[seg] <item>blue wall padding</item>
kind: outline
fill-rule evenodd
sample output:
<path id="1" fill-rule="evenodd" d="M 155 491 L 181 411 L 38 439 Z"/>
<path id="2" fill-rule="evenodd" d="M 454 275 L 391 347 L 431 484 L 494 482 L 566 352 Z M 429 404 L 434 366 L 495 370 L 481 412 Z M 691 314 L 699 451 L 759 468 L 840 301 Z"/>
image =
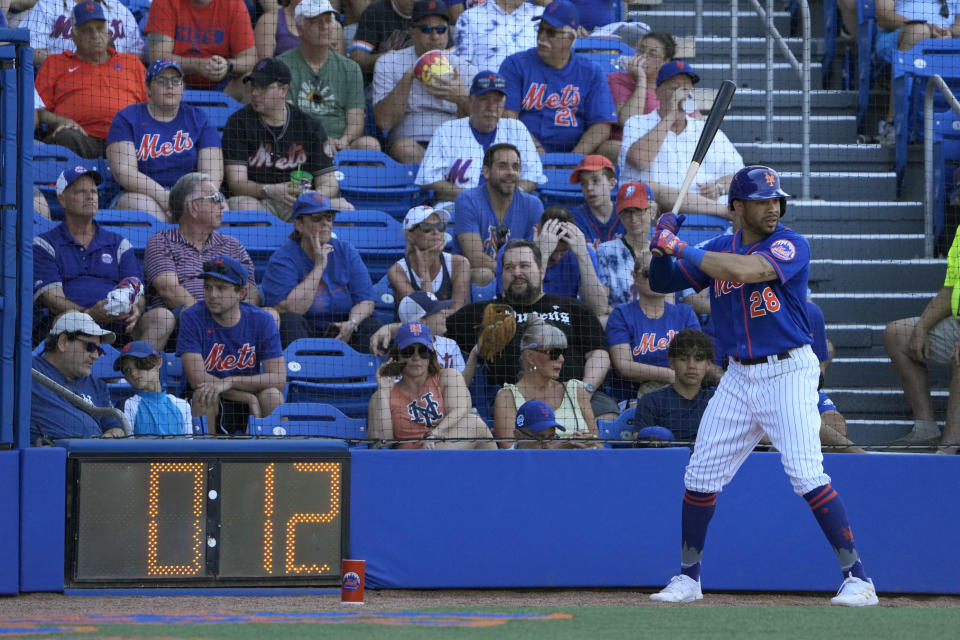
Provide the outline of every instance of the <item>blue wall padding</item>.
<path id="1" fill-rule="evenodd" d="M 66 451 L 58 446 L 20 450 L 20 464 L 21 468 L 20 557 L 20 590 L 24 592 L 62 591 L 64 586 L 65 506 Z"/>
<path id="2" fill-rule="evenodd" d="M 687 449 L 639 450 L 455 452 L 354 451 L 351 481 L 351 557 L 367 560 L 367 581 L 371 587 L 430 588 L 637 585 L 672 574 L 679 559 L 678 545 L 682 472 L 688 456 Z"/>
<path id="3" fill-rule="evenodd" d="M 19 450 L 0 451 L 0 595 L 16 594 L 19 590 L 19 524 L 20 520 L 19 479 Z"/>

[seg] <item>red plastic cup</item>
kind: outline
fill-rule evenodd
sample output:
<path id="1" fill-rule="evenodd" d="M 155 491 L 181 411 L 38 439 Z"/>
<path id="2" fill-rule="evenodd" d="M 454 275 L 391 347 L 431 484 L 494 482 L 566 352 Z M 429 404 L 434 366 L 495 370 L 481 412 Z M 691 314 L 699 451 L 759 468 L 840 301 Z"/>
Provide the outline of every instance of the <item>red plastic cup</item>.
<path id="1" fill-rule="evenodd" d="M 360 605 L 364 604 L 365 570 L 365 560 L 356 560 L 342 559 L 341 586 L 341 604 L 356 604 Z"/>

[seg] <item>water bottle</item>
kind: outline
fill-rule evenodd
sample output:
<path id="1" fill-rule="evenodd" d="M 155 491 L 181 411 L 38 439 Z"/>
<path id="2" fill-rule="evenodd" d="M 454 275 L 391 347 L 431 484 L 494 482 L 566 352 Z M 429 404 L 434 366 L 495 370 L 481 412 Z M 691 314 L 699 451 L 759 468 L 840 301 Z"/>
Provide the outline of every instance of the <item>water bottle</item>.
<path id="1" fill-rule="evenodd" d="M 693 117 L 694 113 L 696 112 L 697 106 L 695 98 L 692 93 L 688 93 L 688 95 L 682 102 L 681 107 L 688 117 Z"/>

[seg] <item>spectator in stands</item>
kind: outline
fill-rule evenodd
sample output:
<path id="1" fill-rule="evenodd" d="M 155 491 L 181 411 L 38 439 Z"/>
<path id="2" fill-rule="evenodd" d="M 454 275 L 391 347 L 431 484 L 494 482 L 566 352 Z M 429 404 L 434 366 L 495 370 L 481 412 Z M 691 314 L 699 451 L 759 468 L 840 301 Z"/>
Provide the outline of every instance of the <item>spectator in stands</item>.
<path id="1" fill-rule="evenodd" d="M 298 197 L 293 209 L 294 230 L 289 240 L 274 253 L 269 262 L 263 280 L 264 302 L 279 310 L 282 341 L 284 348 L 296 339 L 307 337 L 334 337 L 348 344 L 357 351 L 368 351 L 371 337 L 382 324 L 374 315 L 375 298 L 369 273 L 356 249 L 348 243 L 333 237 L 333 223 L 337 211 L 327 197 L 311 191 Z"/>
<path id="2" fill-rule="evenodd" d="M 516 417 L 513 426 L 513 436 L 518 441 L 509 448 L 522 449 L 570 449 L 601 448 L 601 444 L 597 442 L 592 442 L 588 439 L 594 436 L 588 432 L 581 432 L 571 436 L 567 436 L 566 429 L 557 419 L 552 408 L 545 402 L 538 400 L 529 400 L 515 410 Z M 565 437 L 561 437 L 558 431 L 564 432 Z M 506 443 L 501 442 L 501 447 Z"/>
<path id="3" fill-rule="evenodd" d="M 617 306 L 610 315 L 606 328 L 606 335 L 613 367 L 623 384 L 612 385 L 618 398 L 640 397 L 649 392 L 673 383 L 675 379 L 674 370 L 669 366 L 667 350 L 673 337 L 684 328 L 699 330 L 700 324 L 692 308 L 684 304 L 667 304 L 666 295 L 652 290 L 648 281 L 651 255 L 647 249 L 638 254 L 633 273 L 637 295 L 636 300 Z"/>
<path id="4" fill-rule="evenodd" d="M 421 322 L 429 327 L 434 337 L 433 348 L 439 363 L 445 368 L 453 368 L 463 373 L 465 366 L 463 356 L 456 342 L 444 336 L 446 332 L 446 320 L 453 300 L 438 300 L 435 294 L 425 291 L 415 291 L 403 298 L 398 305 L 398 317 L 401 324 Z"/>
<path id="5" fill-rule="evenodd" d="M 463 191 L 456 199 L 456 211 L 454 251 L 468 258 L 471 269 L 471 283 L 486 285 L 493 280 L 497 269 L 496 258 L 499 250 L 510 238 L 532 240 L 535 227 L 543 211 L 543 206 L 539 199 L 518 189 L 519 179 L 522 174 L 522 165 L 520 151 L 511 144 L 502 143 L 489 147 L 484 154 L 482 172 L 486 182 L 474 188 Z"/>
<path id="6" fill-rule="evenodd" d="M 573 438 L 594 437 L 598 435 L 596 420 L 591 406 L 591 393 L 587 391 L 582 381 L 575 378 L 560 381 L 568 345 L 566 334 L 556 326 L 550 324 L 533 314 L 527 321 L 520 342 L 518 377 L 516 384 L 506 383 L 496 397 L 494 407 L 494 433 L 498 440 L 500 447 L 505 448 L 511 444 L 505 440 L 513 437 L 519 411 L 526 401 L 537 400 L 546 403 L 556 414 L 556 420 L 563 428 L 560 437 Z"/>
<path id="7" fill-rule="evenodd" d="M 30 33 L 30 45 L 34 50 L 34 67 L 39 68 L 49 55 L 63 53 L 67 51 L 77 51 L 72 39 L 72 3 L 61 0 L 39 0 L 20 21 L 16 28 L 28 29 Z M 142 59 L 144 54 L 144 45 L 137 22 L 130 10 L 122 2 L 112 2 L 106 3 L 100 2 L 108 30 L 108 36 L 114 49 L 120 53 L 128 53 Z"/>
<path id="8" fill-rule="evenodd" d="M 451 24 L 457 24 L 461 15 L 467 10 L 484 4 L 486 0 L 451 0 L 447 2 Z M 544 0 L 540 0 L 534 4 L 544 4 Z"/>
<path id="9" fill-rule="evenodd" d="M 479 186 L 482 161 L 485 150 L 496 144 L 511 144 L 520 151 L 522 171 L 519 182 L 520 189 L 528 193 L 548 180 L 543 174 L 541 161 L 529 131 L 518 119 L 501 119 L 506 99 L 506 81 L 497 72 L 481 71 L 474 77 L 470 90 L 470 117 L 446 121 L 434 131 L 414 182 L 425 190 L 434 190 L 436 201 L 454 201 L 463 190 Z"/>
<path id="10" fill-rule="evenodd" d="M 442 368 L 436 358 L 433 336 L 428 326 L 419 322 L 401 324 L 395 342 L 390 349 L 390 360 L 378 370 L 378 388 L 371 398 L 368 419 L 368 435 L 373 440 L 401 441 L 392 444 L 393 448 L 404 449 L 496 449 L 488 428 L 472 410 L 471 396 L 460 374 L 454 369 Z"/>
<path id="11" fill-rule="evenodd" d="M 183 311 L 204 299 L 203 265 L 218 256 L 228 256 L 244 265 L 247 271 L 249 285 L 245 301 L 257 305 L 260 298 L 254 280 L 254 265 L 246 250 L 237 239 L 217 231 L 221 225 L 225 202 L 211 177 L 203 173 L 191 172 L 180 178 L 170 191 L 170 209 L 173 221 L 178 227 L 157 232 L 148 239 L 144 261 L 144 271 L 149 297 L 148 302 L 151 307 L 163 306 L 171 310 L 178 319 Z"/>
<path id="12" fill-rule="evenodd" d="M 535 47 L 537 43 L 537 31 L 534 19 L 543 13 L 543 7 L 520 0 L 490 0 L 465 11 L 457 19 L 452 16 L 453 4 L 450 8 L 452 22 L 457 22 L 453 41 L 456 54 L 481 68 L 498 69 L 507 56 Z"/>
<path id="13" fill-rule="evenodd" d="M 163 222 L 171 222 L 169 202 L 170 189 L 181 175 L 194 171 L 205 173 L 218 189 L 223 177 L 223 159 L 219 134 L 200 108 L 181 103 L 183 92 L 183 72 L 178 63 L 170 59 L 160 59 L 151 64 L 146 74 L 148 101 L 123 108 L 114 118 L 107 137 L 107 156 L 112 175 L 124 190 L 114 199 L 113 208 L 146 211 Z"/>
<path id="14" fill-rule="evenodd" d="M 72 128 L 81 133 L 84 129 L 71 119 L 60 116 L 46 109 L 43 101 L 35 87 L 34 90 L 34 131 L 47 130 L 47 137 L 54 137 L 60 128 Z M 34 186 L 33 193 L 33 203 L 35 212 L 48 219 L 52 219 L 49 204 L 41 191 Z"/>
<path id="15" fill-rule="evenodd" d="M 589 61 L 573 55 L 572 50 L 579 24 L 578 12 L 569 0 L 555 0 L 548 5 L 539 19 L 537 47 L 508 56 L 500 67 L 500 72 L 507 80 L 507 97 L 505 117 L 520 119 L 532 134 L 540 152 L 571 152 L 587 155 L 595 152 L 602 142 L 609 138 L 611 126 L 618 121 L 604 73 Z"/>
<path id="16" fill-rule="evenodd" d="M 285 382 L 285 367 L 278 328 L 271 314 L 243 300 L 247 292 L 248 268 L 229 256 L 219 256 L 204 264 L 204 303 L 191 306 L 181 314 L 177 348 L 191 392 L 193 416 L 203 416 L 207 433 L 245 433 L 249 416 L 266 417 L 283 403 L 283 390 Z"/>
<path id="17" fill-rule="evenodd" d="M 415 0 L 376 0 L 367 6 L 360 16 L 354 39 L 347 51 L 348 56 L 360 65 L 363 72 L 368 76 L 373 75 L 375 65 L 384 54 L 410 47 L 410 27 Z"/>
<path id="18" fill-rule="evenodd" d="M 572 209 L 572 213 L 576 224 L 586 237 L 588 242 L 595 249 L 602 243 L 622 237 L 627 232 L 617 212 L 611 194 L 617 184 L 616 169 L 610 160 L 601 155 L 588 155 L 580 162 L 569 178 L 571 184 L 580 184 L 585 203 Z"/>
<path id="19" fill-rule="evenodd" d="M 669 369 L 673 372 L 671 384 L 645 393 L 638 401 L 634 418 L 634 429 L 638 431 L 648 426 L 660 426 L 669 430 L 675 440 L 695 440 L 700 420 L 708 402 L 713 397 L 714 389 L 703 386 L 703 381 L 714 358 L 714 347 L 710 337 L 693 327 L 686 327 L 677 332 L 669 342 L 666 353 Z"/>
<path id="20" fill-rule="evenodd" d="M 122 372 L 125 379 L 137 392 L 124 402 L 123 411 L 130 423 L 131 430 L 124 435 L 188 435 L 193 433 L 193 424 L 192 413 L 189 403 L 180 398 L 164 392 L 160 375 L 164 357 L 153 345 L 142 341 L 125 344 L 121 356 L 114 361 L 114 370 Z"/>
<path id="21" fill-rule="evenodd" d="M 144 66 L 136 56 L 109 48 L 109 33 L 101 3 L 85 0 L 74 5 L 72 38 L 77 50 L 51 55 L 40 69 L 36 79 L 36 89 L 47 109 L 76 123 L 80 127 L 58 127 L 45 141 L 66 147 L 84 158 L 103 157 L 105 150 L 105 140 L 114 116 L 126 106 L 147 100 Z"/>
<path id="22" fill-rule="evenodd" d="M 290 219 L 293 203 L 298 195 L 311 187 L 329 198 L 338 210 L 354 208 L 346 200 L 337 197 L 339 192 L 331 150 L 326 148 L 327 134 L 319 121 L 307 115 L 296 106 L 284 101 L 289 90 L 290 71 L 282 61 L 273 58 L 259 61 L 245 81 L 252 81 L 251 104 L 228 117 L 223 136 L 223 143 L 227 183 L 231 193 L 230 207 L 234 209 L 265 209 L 285 221 Z M 312 185 L 308 184 L 309 179 L 295 176 L 298 171 L 312 175 Z"/>
<path id="23" fill-rule="evenodd" d="M 940 441 L 939 452 L 955 454 L 960 448 L 960 408 L 956 407 L 960 399 L 960 317 L 957 312 L 960 307 L 960 232 L 955 237 L 948 254 L 946 275 L 943 286 L 935 297 L 928 303 L 919 317 L 896 320 L 888 324 L 884 332 L 884 345 L 900 381 L 913 414 L 913 428 L 899 442 L 906 444 L 925 444 Z M 928 362 L 950 365 L 952 377 L 947 405 L 945 427 L 941 436 L 932 402 L 927 367 Z"/>
<path id="24" fill-rule="evenodd" d="M 699 77 L 687 62 L 675 60 L 661 66 L 657 78 L 658 109 L 645 115 L 637 115 L 630 118 L 625 126 L 619 160 L 621 181 L 642 180 L 648 183 L 656 194 L 661 208 L 672 207 L 682 183 L 688 165 L 706 121 L 697 114 L 693 97 L 693 85 L 699 82 Z M 741 156 L 722 131 L 718 131 L 715 139 L 699 169 L 698 178 L 703 180 L 691 188 L 683 207 L 683 211 L 710 214 L 730 218 L 726 197 L 733 174 L 744 166 Z"/>
<path id="25" fill-rule="evenodd" d="M 477 69 L 470 63 L 451 53 L 446 54 L 453 71 L 428 79 L 426 84 L 416 77 L 417 61 L 427 52 L 446 49 L 450 30 L 446 6 L 442 0 L 419 0 L 414 6 L 410 30 L 413 46 L 390 52 L 377 60 L 373 78 L 373 113 L 378 128 L 389 132 L 386 145 L 388 153 L 400 163 L 421 162 L 433 132 L 446 121 L 468 114 L 470 106 L 469 96 L 465 82 L 475 76 Z"/>
<path id="26" fill-rule="evenodd" d="M 617 2 L 597 2 L 594 0 L 569 0 L 576 8 L 580 17 L 581 35 L 585 35 L 596 28 L 602 26 L 608 25 L 621 19 L 616 13 L 616 9 L 620 6 Z"/>
<path id="27" fill-rule="evenodd" d="M 189 88 L 224 91 L 239 101 L 243 98 L 243 88 L 240 79 L 251 71 L 257 59 L 253 29 L 243 0 L 152 0 L 144 31 L 147 35 L 150 61 L 169 57 L 179 63 L 186 73 L 185 82 Z"/>
<path id="28" fill-rule="evenodd" d="M 634 55 L 625 61 L 625 71 L 607 74 L 607 79 L 613 101 L 616 107 L 618 124 L 612 128 L 610 138 L 601 145 L 597 152 L 614 162 L 618 162 L 623 134 L 623 127 L 632 116 L 647 114 L 658 108 L 659 102 L 656 94 L 650 87 L 655 86 L 658 73 L 663 64 L 672 61 L 676 53 L 676 42 L 670 34 L 665 32 L 651 32 L 642 38 Z"/>
<path id="29" fill-rule="evenodd" d="M 327 135 L 330 149 L 334 152 L 349 148 L 379 151 L 381 147 L 375 137 L 363 135 L 365 124 L 365 106 L 362 74 L 358 65 L 334 50 L 333 45 L 339 24 L 336 12 L 327 0 L 304 0 L 295 6 L 295 19 L 301 34 L 300 44 L 277 58 L 290 69 L 291 79 L 287 100 L 305 113 L 319 119 Z"/>
<path id="30" fill-rule="evenodd" d="M 299 27 L 296 21 L 295 10 L 302 0 L 280 0 L 277 9 L 265 11 L 256 22 L 254 29 L 254 35 L 256 50 L 256 56 L 258 60 L 278 56 L 297 47 L 301 43 Z"/>
<path id="31" fill-rule="evenodd" d="M 147 340 L 159 349 L 163 348 L 175 325 L 174 317 L 169 310 L 161 308 L 146 310 L 143 297 L 126 313 L 112 314 L 106 308 L 108 293 L 126 278 L 143 278 L 140 266 L 127 239 L 96 224 L 98 201 L 97 187 L 102 181 L 100 174 L 82 167 L 75 167 L 62 172 L 57 181 L 57 197 L 65 212 L 64 222 L 33 239 L 34 279 L 34 300 L 55 316 L 68 311 L 81 311 L 91 316 L 94 321 L 121 336 L 124 342 L 128 339 Z"/>
<path id="32" fill-rule="evenodd" d="M 660 212 L 651 189 L 641 181 L 623 183 L 618 191 L 617 202 L 617 211 L 626 231 L 625 235 L 618 239 L 604 242 L 597 248 L 598 276 L 600 280 L 609 290 L 609 304 L 614 307 L 633 301 L 636 297 L 633 276 L 635 257 L 647 249 L 650 239 L 650 226 Z"/>
<path id="33" fill-rule="evenodd" d="M 404 257 L 388 269 L 387 276 L 394 293 L 394 299 L 398 301 L 418 290 L 434 294 L 441 301 L 451 300 L 451 304 L 443 319 L 470 301 L 470 264 L 464 256 L 445 252 L 445 233 L 450 217 L 447 211 L 423 205 L 409 209 L 403 223 L 407 244 Z"/>
<path id="34" fill-rule="evenodd" d="M 876 0 L 875 5 L 877 23 L 880 28 L 875 46 L 878 56 L 887 63 L 892 63 L 895 50 L 908 51 L 925 39 L 943 39 L 960 37 L 960 4 L 952 0 Z M 893 94 L 890 90 L 886 118 L 878 123 L 878 142 L 886 146 L 895 146 Z"/>
<path id="35" fill-rule="evenodd" d="M 103 329 L 86 313 L 68 312 L 57 318 L 46 339 L 43 353 L 34 356 L 32 368 L 96 406 L 107 408 L 111 406 L 110 396 L 105 383 L 90 376 L 93 364 L 104 354 L 101 344 L 112 344 L 116 337 L 114 333 Z M 43 444 L 43 439 L 99 437 L 121 437 L 125 434 L 120 421 L 110 416 L 95 417 L 78 408 L 50 389 L 34 381 L 31 386 L 30 440 L 35 445 Z"/>

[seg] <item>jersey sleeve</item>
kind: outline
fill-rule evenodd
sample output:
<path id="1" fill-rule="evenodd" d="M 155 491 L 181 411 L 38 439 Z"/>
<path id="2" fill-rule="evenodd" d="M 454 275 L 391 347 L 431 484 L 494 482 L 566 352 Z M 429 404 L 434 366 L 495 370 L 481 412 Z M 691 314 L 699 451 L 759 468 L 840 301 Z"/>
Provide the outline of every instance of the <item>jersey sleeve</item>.
<path id="1" fill-rule="evenodd" d="M 379 40 L 375 24 L 376 20 L 376 12 L 373 2 L 365 8 L 360 17 L 354 39 L 350 46 L 351 51 L 355 49 L 368 53 L 374 53 Z"/>
<path id="2" fill-rule="evenodd" d="M 482 236 L 478 227 L 478 210 L 475 203 L 472 190 L 467 190 L 458 195 L 455 201 L 455 235 L 459 235 L 469 233 L 478 233 Z"/>
<path id="3" fill-rule="evenodd" d="M 256 309 L 259 327 L 257 334 L 261 337 L 261 341 L 262 354 L 258 352 L 258 357 L 262 365 L 265 361 L 283 357 L 283 353 L 279 329 L 270 314 L 260 309 Z"/>
<path id="4" fill-rule="evenodd" d="M 450 135 L 451 129 L 448 125 L 456 121 L 449 121 L 439 127 L 432 135 L 414 181 L 417 186 L 426 186 L 445 179 L 446 170 L 450 163 L 447 154 L 456 148 Z"/>
<path id="5" fill-rule="evenodd" d="M 504 59 L 499 70 L 499 74 L 506 80 L 507 85 L 506 92 L 507 98 L 504 109 L 510 111 L 520 113 L 524 86 L 524 78 L 517 59 L 518 54 L 513 54 Z"/>
<path id="6" fill-rule="evenodd" d="M 197 304 L 186 310 L 180 315 L 180 322 L 176 352 L 176 355 L 181 357 L 187 353 L 191 353 L 203 355 L 202 350 L 201 336 L 202 328 L 200 320 L 199 307 L 201 305 Z"/>
<path id="7" fill-rule="evenodd" d="M 132 245 L 129 240 L 122 237 L 117 251 L 121 278 L 134 277 L 143 280 L 143 274 L 140 264 L 136 256 Z"/>
<path id="8" fill-rule="evenodd" d="M 699 291 L 709 283 L 709 277 L 698 268 L 693 265 L 669 256 L 651 258 L 649 282 L 653 290 L 662 293 L 670 293 L 692 287 Z"/>
<path id="9" fill-rule="evenodd" d="M 806 239 L 794 232 L 790 231 L 770 240 L 766 245 L 755 253 L 763 257 L 771 263 L 781 283 L 785 283 L 809 265 L 810 256 L 809 245 Z"/>
<path id="10" fill-rule="evenodd" d="M 273 306 L 286 299 L 289 294 L 300 282 L 298 272 L 289 256 L 275 254 L 270 259 L 261 284 L 261 291 L 263 298 L 264 306 Z"/>
<path id="11" fill-rule="evenodd" d="M 623 304 L 612 311 L 609 317 L 605 331 L 608 344 L 610 347 L 621 344 L 630 344 L 631 342 L 629 331 L 625 316 L 623 312 Z"/>
<path id="12" fill-rule="evenodd" d="M 220 135 L 215 126 L 211 123 L 209 118 L 203 110 L 189 105 L 185 105 L 191 107 L 193 121 L 197 138 L 197 149 L 212 148 L 220 148 L 221 144 Z"/>
<path id="13" fill-rule="evenodd" d="M 43 293 L 48 290 L 62 285 L 62 278 L 56 260 L 56 252 L 53 246 L 44 235 L 34 238 L 32 246 L 33 262 L 33 281 L 34 301 Z"/>
<path id="14" fill-rule="evenodd" d="M 144 33 L 148 34 L 154 33 L 174 38 L 177 22 L 177 15 L 173 9 L 171 0 L 152 0 L 148 14 L 148 18 L 144 28 Z"/>
<path id="15" fill-rule="evenodd" d="M 616 124 L 618 120 L 615 106 L 611 96 L 609 86 L 603 73 L 595 65 L 591 65 L 593 73 L 589 95 L 586 101 L 587 107 L 586 127 L 601 123 L 611 123 Z"/>
<path id="16" fill-rule="evenodd" d="M 112 121 L 109 130 L 106 140 L 106 147 L 115 142 L 126 141 L 132 142 L 136 148 L 135 135 L 133 124 L 129 118 L 130 113 L 136 106 L 129 106 L 117 112 Z"/>

